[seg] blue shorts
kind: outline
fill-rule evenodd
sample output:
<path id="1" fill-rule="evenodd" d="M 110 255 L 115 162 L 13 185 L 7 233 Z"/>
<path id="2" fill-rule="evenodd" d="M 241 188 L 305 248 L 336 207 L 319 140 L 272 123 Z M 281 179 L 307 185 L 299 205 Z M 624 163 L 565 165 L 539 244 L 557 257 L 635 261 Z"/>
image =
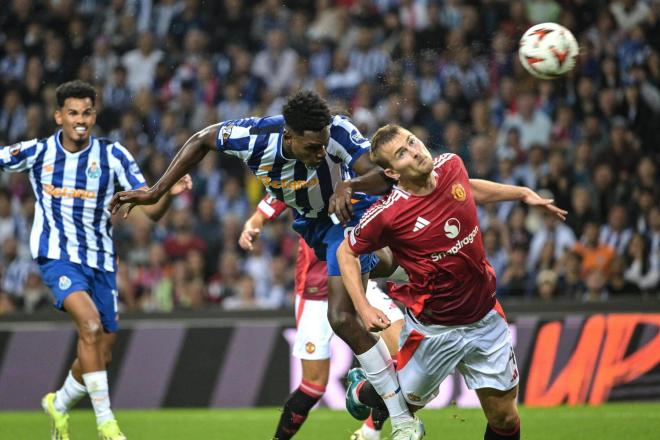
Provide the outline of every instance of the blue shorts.
<path id="1" fill-rule="evenodd" d="M 45 284 L 51 289 L 55 298 L 54 306 L 63 311 L 63 302 L 68 295 L 76 291 L 83 291 L 89 294 L 97 308 L 104 329 L 108 332 L 116 332 L 118 328 L 118 318 L 116 277 L 114 272 L 108 272 L 72 262 L 41 258 L 37 260 L 40 267 Z"/>
<path id="2" fill-rule="evenodd" d="M 295 219 L 293 225 L 293 229 L 300 234 L 309 246 L 314 250 L 318 259 L 327 262 L 327 271 L 329 276 L 341 276 L 336 254 L 338 248 L 350 230 L 356 226 L 364 212 L 378 199 L 374 197 L 366 196 L 353 205 L 353 215 L 351 219 L 345 226 L 340 224 L 334 224 L 329 217 L 325 217 L 314 219 L 309 219 L 301 216 Z M 378 258 L 374 253 L 360 255 L 361 271 L 365 273 L 369 272 L 375 267 L 378 262 Z"/>

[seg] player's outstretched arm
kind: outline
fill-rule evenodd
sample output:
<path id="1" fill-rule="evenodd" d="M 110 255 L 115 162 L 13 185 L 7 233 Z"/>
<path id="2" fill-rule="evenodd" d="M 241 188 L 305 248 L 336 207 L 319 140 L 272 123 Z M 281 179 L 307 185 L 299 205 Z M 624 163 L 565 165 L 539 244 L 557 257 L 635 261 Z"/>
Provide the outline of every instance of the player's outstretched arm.
<path id="1" fill-rule="evenodd" d="M 476 203 L 481 204 L 506 201 L 513 201 L 520 200 L 531 206 L 538 206 L 544 208 L 563 220 L 566 220 L 567 211 L 559 208 L 553 204 L 553 199 L 547 199 L 540 196 L 531 189 L 527 187 L 502 184 L 482 179 L 470 179 L 470 183 L 474 199 Z"/>
<path id="2" fill-rule="evenodd" d="M 330 197 L 328 214 L 335 214 L 342 223 L 346 222 L 351 219 L 352 211 L 352 206 L 351 199 L 353 192 L 363 192 L 368 194 L 377 195 L 386 194 L 391 188 L 393 183 L 384 173 L 381 167 L 371 161 L 368 153 L 364 153 L 353 163 L 353 168 L 358 176 L 349 180 L 343 181 L 335 188 L 335 193 Z"/>
<path id="3" fill-rule="evenodd" d="M 253 251 L 253 243 L 258 239 L 260 234 L 263 229 L 264 225 L 268 219 L 258 208 L 244 224 L 243 230 L 239 238 L 239 246 L 246 251 Z"/>
<path id="4" fill-rule="evenodd" d="M 110 213 L 115 214 L 124 205 L 128 205 L 128 209 L 124 216 L 125 218 L 136 205 L 154 205 L 169 192 L 172 187 L 199 162 L 201 161 L 208 152 L 214 146 L 217 129 L 220 124 L 216 124 L 208 127 L 194 134 L 179 150 L 163 175 L 153 186 L 145 190 L 138 190 L 118 192 L 111 201 L 109 207 Z"/>
<path id="5" fill-rule="evenodd" d="M 370 305 L 366 298 L 366 294 L 362 282 L 360 261 L 358 255 L 352 250 L 348 244 L 347 239 L 344 240 L 337 250 L 337 256 L 343 282 L 350 296 L 356 310 L 359 314 L 366 328 L 372 331 L 378 331 L 383 330 L 389 327 L 391 323 L 385 314 L 380 310 Z"/>

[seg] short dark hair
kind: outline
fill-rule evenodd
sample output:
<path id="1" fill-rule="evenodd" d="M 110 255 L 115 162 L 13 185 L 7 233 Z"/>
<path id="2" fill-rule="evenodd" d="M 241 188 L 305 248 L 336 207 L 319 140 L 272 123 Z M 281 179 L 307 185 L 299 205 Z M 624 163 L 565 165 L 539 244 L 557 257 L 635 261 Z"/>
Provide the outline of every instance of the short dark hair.
<path id="1" fill-rule="evenodd" d="M 90 98 L 93 105 L 95 104 L 96 92 L 93 86 L 86 82 L 79 80 L 76 80 L 67 82 L 60 85 L 56 88 L 56 99 L 58 107 L 63 107 L 67 98 L 77 98 L 79 99 Z"/>
<path id="2" fill-rule="evenodd" d="M 283 108 L 283 114 L 286 125 L 297 133 L 301 134 L 305 131 L 311 131 L 318 132 L 322 130 L 332 122 L 332 117 L 326 101 L 313 91 L 307 90 L 303 90 L 298 92 L 289 98 Z"/>
<path id="3" fill-rule="evenodd" d="M 373 136 L 371 142 L 370 157 L 372 161 L 380 166 L 384 169 L 390 167 L 389 163 L 382 155 L 381 149 L 383 145 L 391 141 L 402 129 L 401 125 L 389 124 L 378 129 Z"/>

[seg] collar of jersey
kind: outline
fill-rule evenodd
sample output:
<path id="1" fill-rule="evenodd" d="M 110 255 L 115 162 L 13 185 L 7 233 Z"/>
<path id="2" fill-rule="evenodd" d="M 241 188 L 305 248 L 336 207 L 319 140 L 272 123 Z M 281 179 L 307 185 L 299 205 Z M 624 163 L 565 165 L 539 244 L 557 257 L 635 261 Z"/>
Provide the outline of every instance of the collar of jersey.
<path id="1" fill-rule="evenodd" d="M 94 137 L 90 135 L 89 142 L 89 144 L 84 148 L 77 152 L 71 152 L 64 148 L 60 141 L 60 136 L 62 131 L 60 128 L 55 135 L 55 141 L 58 148 L 66 154 L 71 156 L 75 156 L 79 155 L 89 149 L 93 145 L 94 141 Z"/>

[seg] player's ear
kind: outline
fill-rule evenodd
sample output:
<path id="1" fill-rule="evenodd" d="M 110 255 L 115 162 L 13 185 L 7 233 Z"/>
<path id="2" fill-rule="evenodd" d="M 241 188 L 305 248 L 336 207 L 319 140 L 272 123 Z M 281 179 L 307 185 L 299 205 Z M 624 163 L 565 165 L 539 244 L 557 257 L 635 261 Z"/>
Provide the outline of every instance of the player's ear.
<path id="1" fill-rule="evenodd" d="M 57 125 L 60 126 L 62 125 L 62 114 L 60 109 L 58 108 L 54 113 L 54 119 Z"/>
<path id="2" fill-rule="evenodd" d="M 398 181 L 400 176 L 400 174 L 390 168 L 385 168 L 384 170 L 384 174 L 388 177 L 396 181 Z"/>

